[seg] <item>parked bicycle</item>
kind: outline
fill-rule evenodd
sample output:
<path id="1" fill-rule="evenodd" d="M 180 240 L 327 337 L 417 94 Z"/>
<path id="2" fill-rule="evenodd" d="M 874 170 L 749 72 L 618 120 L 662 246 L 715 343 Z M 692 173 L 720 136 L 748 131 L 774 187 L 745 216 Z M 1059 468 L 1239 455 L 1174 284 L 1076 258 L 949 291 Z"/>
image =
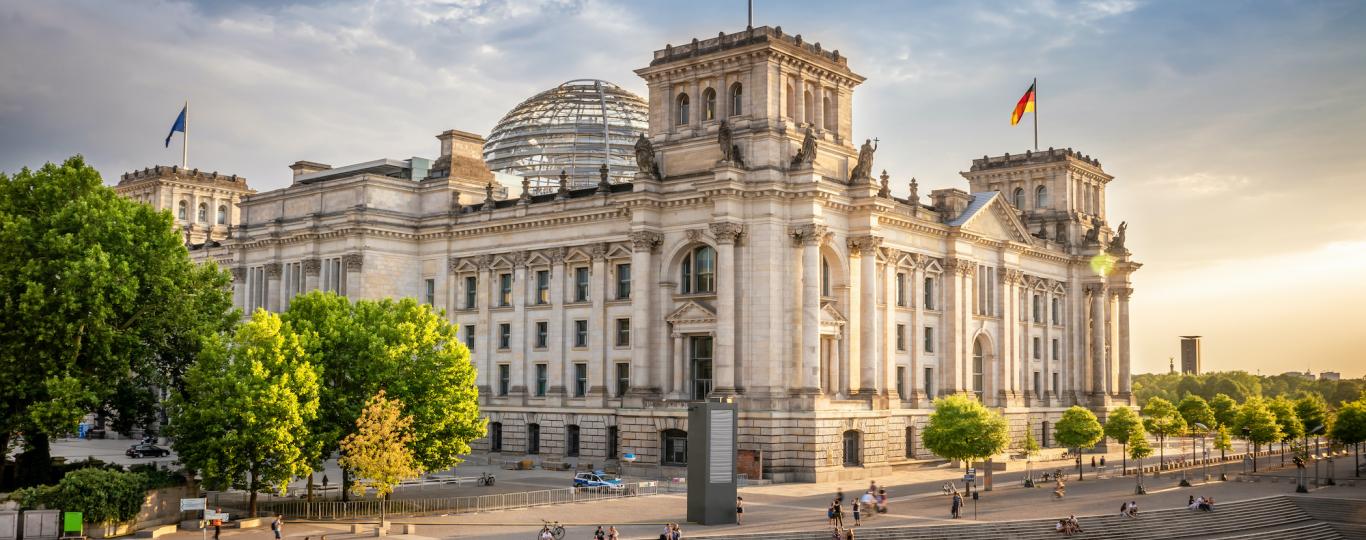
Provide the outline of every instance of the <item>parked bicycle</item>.
<path id="1" fill-rule="evenodd" d="M 548 533 L 553 540 L 563 540 L 565 533 L 565 529 L 558 521 L 552 522 L 543 520 L 543 527 L 538 535 L 538 540 L 544 540 Z"/>
<path id="2" fill-rule="evenodd" d="M 477 481 L 478 486 L 493 486 L 495 482 L 494 475 L 488 474 L 487 472 L 483 472 Z"/>

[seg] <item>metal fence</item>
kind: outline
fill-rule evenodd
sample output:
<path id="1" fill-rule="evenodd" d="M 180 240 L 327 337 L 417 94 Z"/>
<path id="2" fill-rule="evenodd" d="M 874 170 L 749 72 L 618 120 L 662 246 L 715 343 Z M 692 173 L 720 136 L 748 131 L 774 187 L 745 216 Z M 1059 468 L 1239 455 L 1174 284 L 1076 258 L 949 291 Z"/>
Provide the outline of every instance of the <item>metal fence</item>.
<path id="1" fill-rule="evenodd" d="M 280 514 L 292 518 L 331 520 L 380 516 L 382 503 L 385 516 L 437 514 L 461 514 L 600 500 L 653 495 L 660 493 L 659 482 L 648 481 L 623 484 L 621 488 L 567 488 L 537 491 L 458 497 L 405 499 L 382 501 L 377 500 L 308 502 L 301 500 L 258 501 L 257 516 Z M 233 514 L 246 515 L 246 499 L 239 493 L 210 494 L 209 506 L 231 510 Z"/>

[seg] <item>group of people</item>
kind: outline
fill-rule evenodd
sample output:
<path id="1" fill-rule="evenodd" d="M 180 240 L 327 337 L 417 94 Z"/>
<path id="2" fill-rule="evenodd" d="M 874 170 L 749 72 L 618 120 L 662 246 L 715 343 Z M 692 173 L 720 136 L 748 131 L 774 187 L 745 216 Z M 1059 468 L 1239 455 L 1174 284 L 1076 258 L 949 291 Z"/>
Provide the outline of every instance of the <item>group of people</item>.
<path id="1" fill-rule="evenodd" d="M 1070 515 L 1066 518 L 1060 519 L 1055 526 L 1055 531 L 1066 536 L 1083 532 L 1083 531 L 1074 515 Z"/>
<path id="2" fill-rule="evenodd" d="M 676 523 L 669 523 L 665 525 L 665 531 L 659 535 L 659 540 L 683 540 L 683 533 L 680 526 Z"/>
<path id="3" fill-rule="evenodd" d="M 1197 510 L 1211 512 L 1213 512 L 1215 500 L 1211 497 L 1202 496 L 1200 497 L 1190 496 L 1188 503 L 1188 508 L 1191 510 Z"/>
<path id="4" fill-rule="evenodd" d="M 1122 502 L 1120 515 L 1126 517 L 1137 519 L 1138 506 L 1136 501 Z"/>
<path id="5" fill-rule="evenodd" d="M 880 513 L 887 513 L 887 497 L 885 489 L 877 486 L 875 481 L 870 481 L 869 488 L 855 500 L 851 501 L 851 507 L 854 526 L 860 526 L 863 514 L 867 512 Z M 841 489 L 837 489 L 836 496 L 827 508 L 827 517 L 831 526 L 838 532 L 844 529 L 844 493 Z M 852 531 L 848 531 L 851 538 L 852 538 Z"/>
<path id="6" fill-rule="evenodd" d="M 605 532 L 601 525 L 598 526 L 593 536 L 594 540 L 619 540 L 618 532 L 614 526 L 609 526 Z"/>

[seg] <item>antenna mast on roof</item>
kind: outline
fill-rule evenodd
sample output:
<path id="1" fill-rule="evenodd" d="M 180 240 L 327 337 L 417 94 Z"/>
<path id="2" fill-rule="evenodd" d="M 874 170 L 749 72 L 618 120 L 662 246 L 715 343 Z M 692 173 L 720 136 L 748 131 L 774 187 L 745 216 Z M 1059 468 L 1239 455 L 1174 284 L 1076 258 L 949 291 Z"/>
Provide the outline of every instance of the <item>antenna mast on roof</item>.
<path id="1" fill-rule="evenodd" d="M 753 28 L 753 0 L 748 0 L 748 19 L 747 28 Z"/>

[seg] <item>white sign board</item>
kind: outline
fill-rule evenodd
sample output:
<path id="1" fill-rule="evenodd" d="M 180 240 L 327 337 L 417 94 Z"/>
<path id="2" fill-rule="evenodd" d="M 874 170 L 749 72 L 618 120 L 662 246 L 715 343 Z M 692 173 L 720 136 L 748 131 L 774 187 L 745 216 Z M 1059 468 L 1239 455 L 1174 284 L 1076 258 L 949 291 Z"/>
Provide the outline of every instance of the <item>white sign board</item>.
<path id="1" fill-rule="evenodd" d="M 211 521 L 214 520 L 219 520 L 225 522 L 229 521 L 229 514 L 206 510 L 205 513 L 204 519 Z"/>
<path id="2" fill-rule="evenodd" d="M 195 498 L 193 499 L 180 499 L 180 508 L 181 512 L 192 511 L 206 510 L 206 499 L 202 498 Z"/>
<path id="3" fill-rule="evenodd" d="M 712 483 L 729 483 L 733 481 L 734 473 L 734 411 L 726 409 L 710 410 L 710 439 L 708 479 Z"/>

